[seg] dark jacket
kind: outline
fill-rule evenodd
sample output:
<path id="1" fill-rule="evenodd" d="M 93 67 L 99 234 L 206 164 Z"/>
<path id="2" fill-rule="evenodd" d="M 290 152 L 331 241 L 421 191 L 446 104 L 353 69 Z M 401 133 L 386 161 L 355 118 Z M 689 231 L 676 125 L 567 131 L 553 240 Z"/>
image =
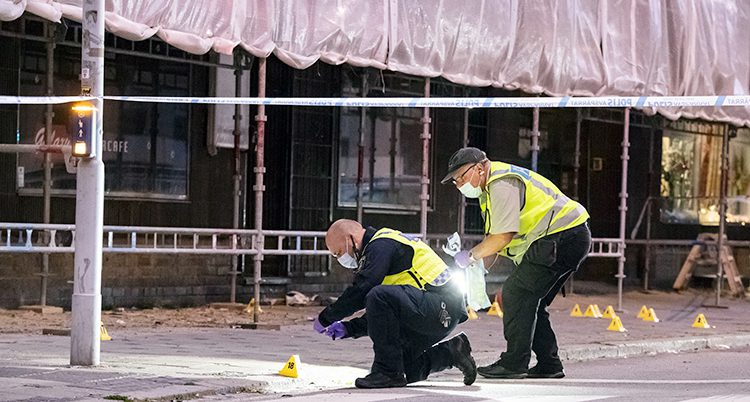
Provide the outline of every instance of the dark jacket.
<path id="1" fill-rule="evenodd" d="M 347 288 L 335 302 L 324 309 L 319 315 L 319 322 L 326 327 L 335 321 L 341 320 L 365 308 L 367 294 L 373 288 L 381 284 L 386 276 L 399 273 L 411 267 L 414 253 L 413 248 L 390 239 L 382 238 L 370 241 L 378 229 L 367 227 L 362 242 L 362 254 L 359 258 L 359 267 L 355 272 L 355 277 L 351 286 Z M 348 336 L 356 338 L 367 334 L 367 326 L 366 317 L 364 316 L 343 323 L 346 327 Z"/>

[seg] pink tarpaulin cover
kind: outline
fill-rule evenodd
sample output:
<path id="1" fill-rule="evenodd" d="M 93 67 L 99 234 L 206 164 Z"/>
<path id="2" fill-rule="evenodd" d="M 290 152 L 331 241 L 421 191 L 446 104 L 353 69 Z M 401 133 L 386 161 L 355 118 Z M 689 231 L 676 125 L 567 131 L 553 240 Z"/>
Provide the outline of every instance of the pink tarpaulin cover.
<path id="1" fill-rule="evenodd" d="M 454 82 L 472 86 L 492 86 L 558 96 L 639 95 L 748 95 L 750 91 L 750 2 L 743 0 L 614 0 L 602 1 L 580 0 L 306 0 L 106 0 L 106 30 L 130 40 L 142 40 L 155 35 L 178 48 L 198 55 L 212 50 L 229 55 L 236 45 L 261 58 L 273 53 L 293 68 L 305 69 L 320 59 L 328 63 L 375 67 L 428 77 L 442 76 Z M 26 11 L 54 22 L 63 17 L 80 21 L 81 0 L 0 0 L 0 20 L 16 20 Z M 742 107 L 708 108 L 688 107 L 657 110 L 668 118 L 690 117 L 750 126 L 750 109 Z"/>

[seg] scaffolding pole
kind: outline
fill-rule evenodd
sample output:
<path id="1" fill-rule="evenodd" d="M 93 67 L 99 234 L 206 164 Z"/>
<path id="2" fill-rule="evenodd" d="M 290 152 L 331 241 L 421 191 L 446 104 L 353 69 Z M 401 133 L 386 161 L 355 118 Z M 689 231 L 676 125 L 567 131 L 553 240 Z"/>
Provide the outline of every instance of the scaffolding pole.
<path id="1" fill-rule="evenodd" d="M 264 146 L 265 124 L 267 117 L 265 113 L 265 106 L 261 103 L 257 108 L 257 114 L 255 118 L 257 126 L 256 151 L 256 164 L 254 169 L 255 177 L 255 184 L 253 187 L 255 194 L 255 228 L 258 232 L 255 238 L 255 247 L 258 252 L 254 257 L 254 294 L 255 302 L 253 308 L 253 323 L 259 322 L 260 306 L 260 294 L 261 272 L 263 257 L 262 251 L 264 247 L 263 220 L 263 193 L 265 189 L 264 182 L 265 165 L 264 164 Z M 266 94 L 266 58 L 259 59 L 258 78 L 258 98 L 265 98 Z"/>
<path id="2" fill-rule="evenodd" d="M 364 172 L 364 147 L 366 123 L 366 114 L 367 110 L 364 106 L 360 108 L 358 151 L 357 180 L 356 178 L 357 194 L 356 206 L 357 212 L 357 221 L 361 223 L 363 220 L 363 187 L 362 189 Z M 367 97 L 367 87 L 368 71 L 364 67 L 361 80 L 361 95 L 363 98 Z M 371 175 L 373 174 L 371 170 Z"/>
<path id="3" fill-rule="evenodd" d="M 462 239 L 465 234 L 465 219 L 467 202 L 465 197 L 459 192 L 458 195 L 460 208 L 459 206 L 458 221 L 458 232 Z M 463 109 L 463 130 L 462 147 L 468 147 L 469 141 L 468 125 L 469 117 L 469 109 Z"/>
<path id="4" fill-rule="evenodd" d="M 578 195 L 578 175 L 581 170 L 581 122 L 583 119 L 580 108 L 576 108 L 576 149 L 575 154 L 573 158 L 573 198 L 577 201 L 579 200 Z"/>
<path id="5" fill-rule="evenodd" d="M 727 191 L 729 147 L 729 125 L 726 124 L 722 140 L 722 152 L 720 160 L 720 188 L 719 211 L 719 233 L 717 241 L 717 264 L 716 285 L 715 306 L 719 308 L 720 302 L 724 269 L 722 257 L 725 243 L 724 239 L 726 231 L 725 220 L 726 222 L 727 196 Z"/>
<path id="6" fill-rule="evenodd" d="M 618 283 L 618 306 L 617 311 L 622 311 L 623 283 L 625 276 L 624 271 L 625 259 L 625 238 L 628 194 L 627 187 L 628 163 L 629 155 L 630 108 L 625 108 L 624 113 L 623 132 L 622 153 L 621 157 L 622 163 L 620 200 L 619 212 L 620 210 L 619 234 L 619 238 L 621 250 L 621 254 L 618 259 L 618 269 L 617 273 Z"/>
<path id="7" fill-rule="evenodd" d="M 239 229 L 241 210 L 241 202 L 244 192 L 241 185 L 243 181 L 241 143 L 241 119 L 242 105 L 238 103 L 234 108 L 234 122 L 233 137 L 234 141 L 233 156 L 234 169 L 233 180 L 233 229 Z M 236 97 L 242 97 L 242 78 L 243 72 L 241 60 L 241 55 L 234 54 L 235 94 Z M 233 256 L 230 275 L 231 279 L 230 288 L 230 303 L 236 303 L 236 285 L 238 273 L 238 264 L 239 256 Z M 235 52 L 241 52 L 240 49 Z"/>
<path id="8" fill-rule="evenodd" d="M 539 138 L 539 108 L 535 107 L 533 110 L 532 133 L 531 136 L 531 170 L 537 173 L 538 167 Z"/>
<path id="9" fill-rule="evenodd" d="M 49 224 L 51 215 L 51 174 L 52 168 L 51 155 L 45 151 L 44 156 L 43 206 L 43 223 Z M 47 67 L 47 81 L 46 79 L 47 96 L 54 96 L 54 89 L 53 85 L 54 73 L 54 51 L 55 47 L 54 34 L 51 29 L 51 23 L 46 23 L 45 27 L 47 39 L 46 45 Z M 42 256 L 42 263 L 40 291 L 40 306 L 46 306 L 47 302 L 47 292 L 49 272 L 49 254 L 45 252 Z M 54 114 L 52 104 L 46 105 L 45 120 L 45 145 L 52 145 L 52 121 Z M 49 234 L 45 232 L 45 240 Z"/>
<path id="10" fill-rule="evenodd" d="M 430 126 L 431 120 L 429 106 L 423 109 L 423 116 L 421 120 L 423 125 L 423 129 L 421 137 L 422 141 L 422 163 L 421 186 L 421 192 L 420 199 L 421 203 L 420 210 L 420 233 L 422 239 L 426 239 L 427 229 L 427 213 L 429 197 L 429 159 L 430 155 L 429 151 L 430 143 Z M 429 99 L 430 93 L 430 78 L 426 78 L 424 88 L 424 97 Z"/>

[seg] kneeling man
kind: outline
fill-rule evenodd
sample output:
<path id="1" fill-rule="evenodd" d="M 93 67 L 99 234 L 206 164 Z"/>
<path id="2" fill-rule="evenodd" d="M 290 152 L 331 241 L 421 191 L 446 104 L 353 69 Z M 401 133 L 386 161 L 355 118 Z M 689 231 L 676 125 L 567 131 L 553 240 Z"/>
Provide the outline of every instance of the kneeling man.
<path id="1" fill-rule="evenodd" d="M 362 388 L 402 387 L 409 383 L 425 380 L 429 374 L 453 367 L 459 368 L 464 376 L 464 384 L 469 385 L 476 380 L 476 364 L 470 353 L 472 348 L 464 333 L 443 341 L 467 316 L 463 293 L 451 278 L 451 272 L 439 256 L 425 243 L 392 229 L 364 228 L 356 221 L 342 219 L 333 223 L 326 234 L 326 246 L 343 267 L 355 270 L 355 277 L 352 285 L 343 292 L 336 302 L 325 308 L 314 321 L 314 330 L 337 339 L 369 335 L 373 342 L 374 358 L 370 374 L 355 381 L 355 387 Z M 345 321 L 340 321 L 365 308 L 364 316 Z"/>

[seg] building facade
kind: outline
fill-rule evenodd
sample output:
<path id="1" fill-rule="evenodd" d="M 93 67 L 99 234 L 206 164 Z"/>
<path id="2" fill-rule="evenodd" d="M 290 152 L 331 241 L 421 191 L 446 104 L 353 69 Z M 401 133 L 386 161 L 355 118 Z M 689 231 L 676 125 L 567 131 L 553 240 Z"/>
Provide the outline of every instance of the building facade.
<path id="1" fill-rule="evenodd" d="M 266 110 L 264 228 L 321 232 L 336 218 L 357 218 L 357 173 L 362 165 L 363 223 L 419 233 L 422 153 L 422 108 L 350 108 L 270 106 Z M 234 151 L 226 146 L 234 124 L 234 107 L 182 104 L 106 101 L 104 113 L 105 225 L 205 228 L 232 228 Z M 634 111 L 631 116 L 627 234 L 638 226 L 636 237 L 643 238 L 646 224 L 653 239 L 694 239 L 700 232 L 715 231 L 721 134 L 730 127 L 720 123 L 669 121 Z M 594 237 L 618 237 L 623 109 L 541 109 L 539 120 L 539 171 L 588 208 Z M 490 158 L 529 167 L 531 157 L 532 109 L 443 109 L 430 109 L 428 234 L 449 234 L 463 227 L 466 234 L 482 234 L 478 204 L 465 202 L 454 188 L 439 183 L 451 154 L 465 143 L 486 150 Z M 106 33 L 105 95 L 234 96 L 234 69 L 242 70 L 242 96 L 257 96 L 258 64 L 250 57 L 238 57 L 240 63 L 213 55 L 192 56 L 155 38 L 135 43 Z M 228 300 L 232 257 L 121 255 L 108 253 L 104 259 L 102 292 L 105 307 L 133 305 L 187 305 Z M 0 24 L 0 87 L 3 95 L 78 95 L 79 90 L 81 26 L 68 20 L 62 25 L 28 17 Z M 423 97 L 426 78 L 388 71 L 319 62 L 304 70 L 296 70 L 272 56 L 267 61 L 267 97 Z M 0 154 L 0 222 L 42 222 L 43 208 L 44 157 L 40 154 Z M 313 293 L 339 291 L 350 278 L 327 257 L 265 257 L 262 269 L 267 297 L 293 289 Z M 739 240 L 750 239 L 745 227 L 750 180 L 750 136 L 745 129 L 731 129 L 730 212 L 729 238 Z M 38 303 L 40 254 L 5 255 L 0 261 L 0 307 Z M 45 142 L 47 105 L 0 105 L 0 143 L 41 144 Z M 643 245 L 628 246 L 627 284 L 639 287 L 647 264 L 653 286 L 668 287 L 688 249 L 672 245 L 671 253 L 654 253 L 646 264 Z M 74 223 L 75 211 L 75 176 L 67 172 L 61 156 L 53 156 L 50 223 Z M 72 254 L 51 257 L 49 304 L 70 306 Z M 429 84 L 430 97 L 502 97 L 527 96 L 517 91 L 461 86 L 436 77 Z M 239 126 L 250 146 L 242 150 L 240 171 L 252 177 L 254 134 L 254 107 L 243 107 Z M 617 261 L 590 259 L 577 277 L 612 282 Z M 52 143 L 65 145 L 68 104 L 52 106 Z M 239 268 L 250 279 L 238 281 L 238 301 L 247 301 L 251 292 L 251 264 L 240 263 Z M 253 179 L 242 181 L 244 215 L 253 216 Z M 736 255 L 745 273 L 747 252 L 737 248 Z M 251 218 L 241 225 L 252 229 Z"/>

